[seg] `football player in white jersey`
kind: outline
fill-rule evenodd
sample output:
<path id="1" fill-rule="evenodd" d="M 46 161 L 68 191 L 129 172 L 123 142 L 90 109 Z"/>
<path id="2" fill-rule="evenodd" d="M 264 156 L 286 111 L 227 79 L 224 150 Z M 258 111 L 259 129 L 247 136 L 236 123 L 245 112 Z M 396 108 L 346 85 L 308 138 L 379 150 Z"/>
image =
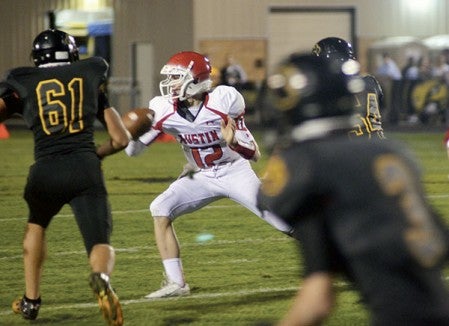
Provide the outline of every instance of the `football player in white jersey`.
<path id="1" fill-rule="evenodd" d="M 291 235 L 291 227 L 269 212 L 258 210 L 256 199 L 260 181 L 250 165 L 250 160 L 257 161 L 260 156 L 258 146 L 253 136 L 244 123 L 245 104 L 243 96 L 234 88 L 229 86 L 218 86 L 212 89 L 210 61 L 204 56 L 195 52 L 180 52 L 171 57 L 161 71 L 166 78 L 160 82 L 161 95 L 151 99 L 149 106 L 155 113 L 153 127 L 136 141 L 131 141 L 125 152 L 130 156 L 135 156 L 152 143 L 161 132 L 173 135 L 182 146 L 189 168 L 175 181 L 150 204 L 150 211 L 154 220 L 155 239 L 164 266 L 166 279 L 161 288 L 145 297 L 150 299 L 190 294 L 190 289 L 184 278 L 179 245 L 172 222 L 181 215 L 195 211 L 221 198 L 229 198 L 239 203 L 280 231 Z"/>

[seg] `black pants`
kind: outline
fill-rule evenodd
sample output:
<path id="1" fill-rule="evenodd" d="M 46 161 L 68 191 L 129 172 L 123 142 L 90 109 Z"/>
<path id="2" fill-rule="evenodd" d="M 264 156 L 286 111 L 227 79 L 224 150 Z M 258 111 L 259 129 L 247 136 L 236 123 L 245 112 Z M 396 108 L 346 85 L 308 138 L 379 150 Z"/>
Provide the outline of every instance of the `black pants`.
<path id="1" fill-rule="evenodd" d="M 109 243 L 112 229 L 112 219 L 100 161 L 94 153 L 81 153 L 77 154 L 63 155 L 39 160 L 31 166 L 24 194 L 29 207 L 29 223 L 37 224 L 46 229 L 52 219 L 61 209 L 65 204 L 69 204 L 71 207 L 84 240 L 86 249 L 89 254 L 94 245 L 100 243 Z"/>

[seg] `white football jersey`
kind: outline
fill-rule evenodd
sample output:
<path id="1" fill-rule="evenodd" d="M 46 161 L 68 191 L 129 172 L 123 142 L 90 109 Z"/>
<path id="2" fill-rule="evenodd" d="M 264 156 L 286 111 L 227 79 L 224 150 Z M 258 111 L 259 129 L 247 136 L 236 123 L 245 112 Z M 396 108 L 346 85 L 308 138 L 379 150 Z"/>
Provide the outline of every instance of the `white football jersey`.
<path id="1" fill-rule="evenodd" d="M 148 145 L 162 132 L 172 135 L 182 146 L 185 156 L 190 164 L 200 169 L 208 168 L 241 159 L 241 156 L 227 145 L 221 134 L 221 120 L 227 121 L 228 116 L 236 120 L 237 126 L 235 137 L 245 143 L 255 142 L 254 138 L 245 125 L 243 118 L 245 110 L 245 105 L 243 97 L 235 88 L 227 86 L 218 86 L 207 94 L 206 98 L 196 110 L 192 110 L 196 115 L 193 121 L 189 121 L 178 113 L 174 104 L 168 99 L 161 96 L 154 97 L 148 105 L 155 113 L 153 125 L 151 130 L 139 138 L 139 142 Z M 140 148 L 131 144 L 126 151 L 129 156 L 136 155 Z"/>

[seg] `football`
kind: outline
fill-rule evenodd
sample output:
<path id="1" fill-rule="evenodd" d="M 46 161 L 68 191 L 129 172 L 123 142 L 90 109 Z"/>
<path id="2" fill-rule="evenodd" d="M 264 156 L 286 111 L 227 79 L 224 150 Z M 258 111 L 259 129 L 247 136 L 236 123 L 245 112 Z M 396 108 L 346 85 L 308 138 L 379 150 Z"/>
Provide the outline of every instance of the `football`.
<path id="1" fill-rule="evenodd" d="M 149 131 L 152 125 L 154 117 L 154 111 L 148 108 L 134 108 L 122 115 L 122 120 L 126 129 L 129 131 L 134 141 L 142 135 L 148 131 Z"/>

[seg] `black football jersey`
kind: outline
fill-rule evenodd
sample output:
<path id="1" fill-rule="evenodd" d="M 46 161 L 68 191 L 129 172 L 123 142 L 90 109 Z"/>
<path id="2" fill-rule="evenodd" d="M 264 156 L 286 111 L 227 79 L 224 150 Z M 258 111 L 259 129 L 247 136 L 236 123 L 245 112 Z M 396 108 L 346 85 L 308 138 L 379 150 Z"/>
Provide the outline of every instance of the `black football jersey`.
<path id="1" fill-rule="evenodd" d="M 18 94 L 22 104 L 18 111 L 23 117 L 28 127 L 33 131 L 35 144 L 35 160 L 49 156 L 74 152 L 95 151 L 93 134 L 94 130 L 94 122 L 97 116 L 101 116 L 103 108 L 98 106 L 99 100 L 100 88 L 105 82 L 108 69 L 108 65 L 103 58 L 96 57 L 74 62 L 70 64 L 47 67 L 23 67 L 14 69 L 8 72 L 3 86 L 11 89 Z"/>
<path id="2" fill-rule="evenodd" d="M 357 115 L 360 119 L 358 123 L 351 132 L 351 135 L 358 136 L 365 136 L 369 138 L 374 137 L 384 139 L 380 109 L 383 99 L 383 92 L 380 85 L 373 75 L 364 75 L 363 79 L 365 83 L 365 90 L 362 92 L 355 95 L 355 108 Z"/>
<path id="3" fill-rule="evenodd" d="M 282 150 L 270 158 L 262 187 L 258 197 L 259 205 L 269 209 L 295 227 L 295 231 L 303 254 L 306 275 L 319 271 L 338 272 L 354 282 L 373 314 L 374 325 L 441 325 L 449 322 L 449 296 L 439 268 L 445 259 L 448 249 L 445 226 L 427 202 L 419 177 L 419 169 L 412 156 L 399 145 L 391 141 L 370 140 L 364 137 L 349 139 L 345 136 L 334 136 L 328 139 L 311 140 L 293 144 L 290 148 Z"/>

